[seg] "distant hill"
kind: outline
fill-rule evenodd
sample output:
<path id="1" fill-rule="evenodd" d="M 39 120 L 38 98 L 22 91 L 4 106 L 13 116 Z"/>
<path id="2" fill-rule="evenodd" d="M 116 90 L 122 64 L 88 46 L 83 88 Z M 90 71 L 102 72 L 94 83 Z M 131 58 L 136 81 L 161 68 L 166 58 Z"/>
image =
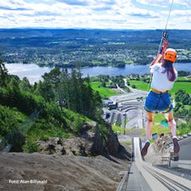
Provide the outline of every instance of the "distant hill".
<path id="1" fill-rule="evenodd" d="M 146 64 L 150 62 L 157 51 L 160 41 L 162 33 L 162 30 L 93 30 L 60 29 L 0 29 L 0 51 L 2 52 L 4 60 L 9 63 L 16 63 L 20 62 L 27 63 L 35 63 L 39 65 L 47 65 L 64 67 L 79 66 L 95 66 L 100 65 L 104 66 L 106 65 L 123 67 L 126 64 Z M 191 42 L 191 30 L 169 30 L 169 41 L 171 47 L 178 49 L 179 57 L 179 62 L 191 62 L 191 50 L 190 46 Z"/>

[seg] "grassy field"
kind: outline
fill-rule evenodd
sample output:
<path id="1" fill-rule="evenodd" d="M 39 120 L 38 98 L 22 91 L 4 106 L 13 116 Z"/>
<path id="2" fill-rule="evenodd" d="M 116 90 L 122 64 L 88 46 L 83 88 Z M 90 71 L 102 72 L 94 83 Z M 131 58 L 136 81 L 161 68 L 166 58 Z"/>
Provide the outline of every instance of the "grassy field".
<path id="1" fill-rule="evenodd" d="M 178 81 L 176 82 L 175 83 L 175 84 L 173 88 L 170 92 L 171 94 L 175 94 L 178 90 L 184 90 L 188 93 L 191 94 L 191 83 L 190 81 L 186 82 L 182 82 Z M 130 80 L 131 87 L 133 85 L 137 86 L 136 87 L 136 89 L 145 90 L 143 91 L 148 91 L 149 89 L 149 85 L 146 83 L 142 81 L 134 80 Z M 183 79 L 183 77 L 181 77 L 179 78 L 177 79 L 179 80 L 185 80 L 185 78 Z"/>
<path id="2" fill-rule="evenodd" d="M 175 82 L 175 84 L 172 90 L 171 91 L 172 94 L 176 94 L 174 93 L 177 92 L 179 90 L 184 90 L 188 93 L 191 94 L 191 82 Z"/>
<path id="3" fill-rule="evenodd" d="M 148 91 L 149 89 L 149 84 L 146 83 L 142 81 L 134 80 L 130 80 L 130 84 L 131 86 L 134 85 L 136 86 L 136 89 L 145 90 L 143 91 Z"/>
<path id="4" fill-rule="evenodd" d="M 124 134 L 124 128 L 121 127 L 117 125 L 112 125 L 112 129 L 115 133 L 120 134 Z M 126 133 L 126 128 L 125 131 Z"/>
<path id="5" fill-rule="evenodd" d="M 101 86 L 101 82 L 96 82 L 98 81 L 95 82 L 91 82 L 91 87 L 96 91 L 98 91 L 102 98 L 107 98 L 112 96 L 117 95 L 120 93 L 112 89 L 104 87 Z"/>

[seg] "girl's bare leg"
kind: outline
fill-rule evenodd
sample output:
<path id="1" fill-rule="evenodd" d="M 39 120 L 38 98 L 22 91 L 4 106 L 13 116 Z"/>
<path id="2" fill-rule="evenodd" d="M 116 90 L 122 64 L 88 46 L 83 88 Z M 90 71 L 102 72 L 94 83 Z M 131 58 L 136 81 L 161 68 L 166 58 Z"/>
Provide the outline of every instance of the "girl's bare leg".
<path id="1" fill-rule="evenodd" d="M 147 140 L 153 139 L 152 138 L 152 130 L 154 119 L 154 113 L 149 112 L 147 112 L 146 116 L 147 114 L 146 132 L 146 136 Z"/>
<path id="2" fill-rule="evenodd" d="M 165 115 L 167 119 L 169 127 L 171 131 L 171 134 L 173 138 L 176 138 L 176 123 L 173 116 L 173 112 L 169 112 L 169 113 Z"/>
<path id="3" fill-rule="evenodd" d="M 180 149 L 180 148 L 176 135 L 176 123 L 174 119 L 173 114 L 174 113 L 170 112 L 167 114 L 166 115 L 168 122 L 168 124 L 170 128 L 172 136 L 174 148 L 174 153 L 179 153 Z M 178 156 L 177 159 L 175 160 L 178 160 Z"/>
<path id="4" fill-rule="evenodd" d="M 144 146 L 141 151 L 142 158 L 143 157 L 147 154 L 148 149 L 150 145 L 150 141 L 152 137 L 152 129 L 154 117 L 154 114 L 150 112 L 147 112 L 147 117 L 146 132 L 146 136 L 147 140 Z"/>

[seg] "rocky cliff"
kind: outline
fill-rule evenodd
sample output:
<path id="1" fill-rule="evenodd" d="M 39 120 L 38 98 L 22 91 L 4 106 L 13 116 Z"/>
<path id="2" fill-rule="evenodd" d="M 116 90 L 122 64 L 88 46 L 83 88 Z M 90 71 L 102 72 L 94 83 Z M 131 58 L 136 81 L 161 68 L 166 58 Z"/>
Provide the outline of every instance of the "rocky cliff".
<path id="1" fill-rule="evenodd" d="M 115 157 L 118 158 L 130 160 L 131 156 L 131 154 L 119 143 L 117 135 L 112 131 L 110 125 L 107 125 L 107 127 L 108 131 L 106 135 L 103 135 L 100 131 L 99 127 L 97 125 L 84 124 L 82 128 L 81 129 L 80 134 L 78 137 L 74 137 L 67 139 L 60 138 L 56 137 L 49 138 L 48 140 L 44 141 L 39 141 L 38 143 L 39 147 L 39 151 L 40 153 L 51 154 L 67 155 L 84 156 L 94 156 L 101 155 L 110 158 L 110 155 Z"/>

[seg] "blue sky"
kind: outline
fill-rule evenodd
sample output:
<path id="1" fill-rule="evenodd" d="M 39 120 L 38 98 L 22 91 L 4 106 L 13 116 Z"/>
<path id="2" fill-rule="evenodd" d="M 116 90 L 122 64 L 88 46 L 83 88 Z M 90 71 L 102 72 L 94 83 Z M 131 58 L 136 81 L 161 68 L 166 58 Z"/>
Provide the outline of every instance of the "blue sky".
<path id="1" fill-rule="evenodd" d="M 116 29 L 163 29 L 165 25 L 170 5 L 172 0 L 2 0 L 0 3 L 0 28 L 18 28 L 23 27 L 44 28 L 85 28 Z M 191 29 L 191 0 L 174 0 L 174 4 L 169 23 L 168 28 L 173 29 Z"/>

